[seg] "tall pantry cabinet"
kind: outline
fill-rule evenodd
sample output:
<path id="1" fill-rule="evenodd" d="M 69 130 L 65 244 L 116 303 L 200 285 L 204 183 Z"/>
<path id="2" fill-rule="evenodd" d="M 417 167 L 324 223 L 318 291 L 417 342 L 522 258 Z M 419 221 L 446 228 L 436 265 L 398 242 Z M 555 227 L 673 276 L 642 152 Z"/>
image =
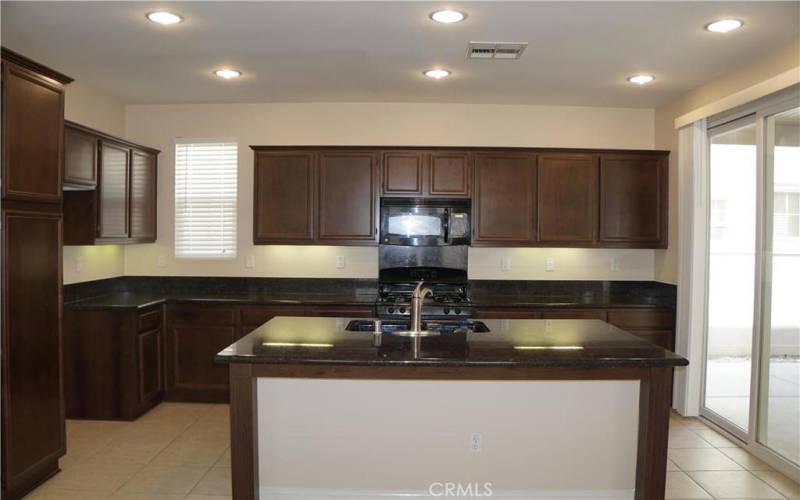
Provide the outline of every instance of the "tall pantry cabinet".
<path id="1" fill-rule="evenodd" d="M 3 48 L 2 54 L 2 213 L 0 222 L 2 235 L 2 427 L 2 498 L 18 499 L 58 471 L 58 459 L 65 453 L 65 428 L 62 378 L 61 327 L 62 305 L 62 167 L 64 136 L 64 86 L 72 79 Z"/>

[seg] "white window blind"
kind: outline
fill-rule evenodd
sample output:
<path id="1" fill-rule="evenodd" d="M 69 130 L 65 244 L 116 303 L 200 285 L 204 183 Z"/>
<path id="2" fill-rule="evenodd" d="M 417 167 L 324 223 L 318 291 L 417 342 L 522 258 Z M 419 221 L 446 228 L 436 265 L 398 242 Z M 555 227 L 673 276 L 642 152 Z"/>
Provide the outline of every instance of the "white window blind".
<path id="1" fill-rule="evenodd" d="M 237 158 L 238 145 L 236 141 L 224 140 L 195 139 L 176 141 L 175 176 L 175 257 L 180 258 L 236 258 Z"/>

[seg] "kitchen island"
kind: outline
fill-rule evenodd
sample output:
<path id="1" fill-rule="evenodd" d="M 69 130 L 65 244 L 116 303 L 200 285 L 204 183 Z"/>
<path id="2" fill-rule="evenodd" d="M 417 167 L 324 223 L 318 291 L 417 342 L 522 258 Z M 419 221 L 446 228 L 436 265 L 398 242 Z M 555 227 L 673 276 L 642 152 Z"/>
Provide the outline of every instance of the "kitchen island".
<path id="1" fill-rule="evenodd" d="M 216 361 L 230 364 L 231 450 L 233 497 L 238 500 L 259 498 L 264 490 L 259 484 L 259 451 L 264 452 L 263 436 L 271 430 L 259 426 L 269 408 L 259 407 L 259 383 L 286 379 L 310 384 L 317 380 L 398 381 L 434 383 L 470 381 L 501 384 L 507 381 L 539 381 L 544 384 L 559 381 L 579 381 L 584 384 L 605 381 L 638 383 L 638 403 L 631 403 L 631 412 L 638 420 L 631 452 L 635 462 L 634 499 L 662 499 L 664 495 L 672 373 L 674 367 L 689 364 L 684 358 L 599 320 L 489 320 L 467 324 L 468 330 L 456 328 L 433 337 L 410 339 L 388 333 L 372 334 L 372 324 L 342 318 L 276 317 L 217 354 Z M 431 450 L 417 449 L 420 460 L 438 445 L 432 443 Z M 590 415 L 594 408 L 588 407 L 582 410 Z M 598 428 L 593 431 L 602 436 L 604 429 Z M 366 398 L 363 402 L 365 409 L 370 403 Z M 309 398 L 316 392 L 308 390 Z"/>

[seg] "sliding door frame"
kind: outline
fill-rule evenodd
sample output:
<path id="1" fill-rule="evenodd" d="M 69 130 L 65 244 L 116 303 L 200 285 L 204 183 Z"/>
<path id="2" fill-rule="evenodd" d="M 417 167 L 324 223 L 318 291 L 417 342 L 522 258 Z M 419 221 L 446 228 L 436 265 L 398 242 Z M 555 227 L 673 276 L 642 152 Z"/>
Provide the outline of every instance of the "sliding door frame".
<path id="1" fill-rule="evenodd" d="M 795 87 L 788 92 L 781 93 L 780 97 L 745 108 L 708 121 L 706 132 L 705 164 L 707 183 L 705 195 L 710 202 L 710 158 L 711 136 L 713 129 L 754 116 L 756 129 L 756 217 L 753 321 L 752 336 L 750 392 L 748 428 L 746 433 L 722 416 L 706 407 L 706 376 L 707 372 L 710 239 L 710 223 L 706 213 L 705 320 L 703 347 L 703 362 L 701 390 L 700 415 L 715 427 L 736 440 L 741 446 L 779 471 L 792 477 L 800 473 L 800 466 L 778 454 L 759 441 L 759 434 L 762 427 L 761 414 L 768 395 L 761 390 L 763 377 L 768 377 L 768 363 L 764 363 L 762 353 L 768 351 L 770 334 L 765 320 L 769 318 L 769 312 L 764 311 L 765 299 L 771 296 L 771 290 L 765 290 L 768 284 L 765 280 L 771 277 L 771 262 L 768 258 L 772 245 L 772 221 L 770 217 L 772 211 L 767 209 L 773 197 L 767 189 L 773 179 L 774 163 L 768 168 L 767 160 L 766 121 L 768 117 L 797 107 L 800 103 L 800 87 Z"/>

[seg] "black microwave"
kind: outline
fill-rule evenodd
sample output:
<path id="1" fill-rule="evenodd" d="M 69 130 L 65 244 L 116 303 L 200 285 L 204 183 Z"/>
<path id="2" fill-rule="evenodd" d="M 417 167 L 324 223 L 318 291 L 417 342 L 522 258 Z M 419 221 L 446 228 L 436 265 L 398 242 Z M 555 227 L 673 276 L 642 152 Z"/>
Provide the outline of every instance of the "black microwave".
<path id="1" fill-rule="evenodd" d="M 471 232 L 470 216 L 471 204 L 470 199 L 431 199 L 409 198 L 381 198 L 381 206 L 380 243 L 386 245 L 419 246 L 436 246 L 469 245 Z"/>

